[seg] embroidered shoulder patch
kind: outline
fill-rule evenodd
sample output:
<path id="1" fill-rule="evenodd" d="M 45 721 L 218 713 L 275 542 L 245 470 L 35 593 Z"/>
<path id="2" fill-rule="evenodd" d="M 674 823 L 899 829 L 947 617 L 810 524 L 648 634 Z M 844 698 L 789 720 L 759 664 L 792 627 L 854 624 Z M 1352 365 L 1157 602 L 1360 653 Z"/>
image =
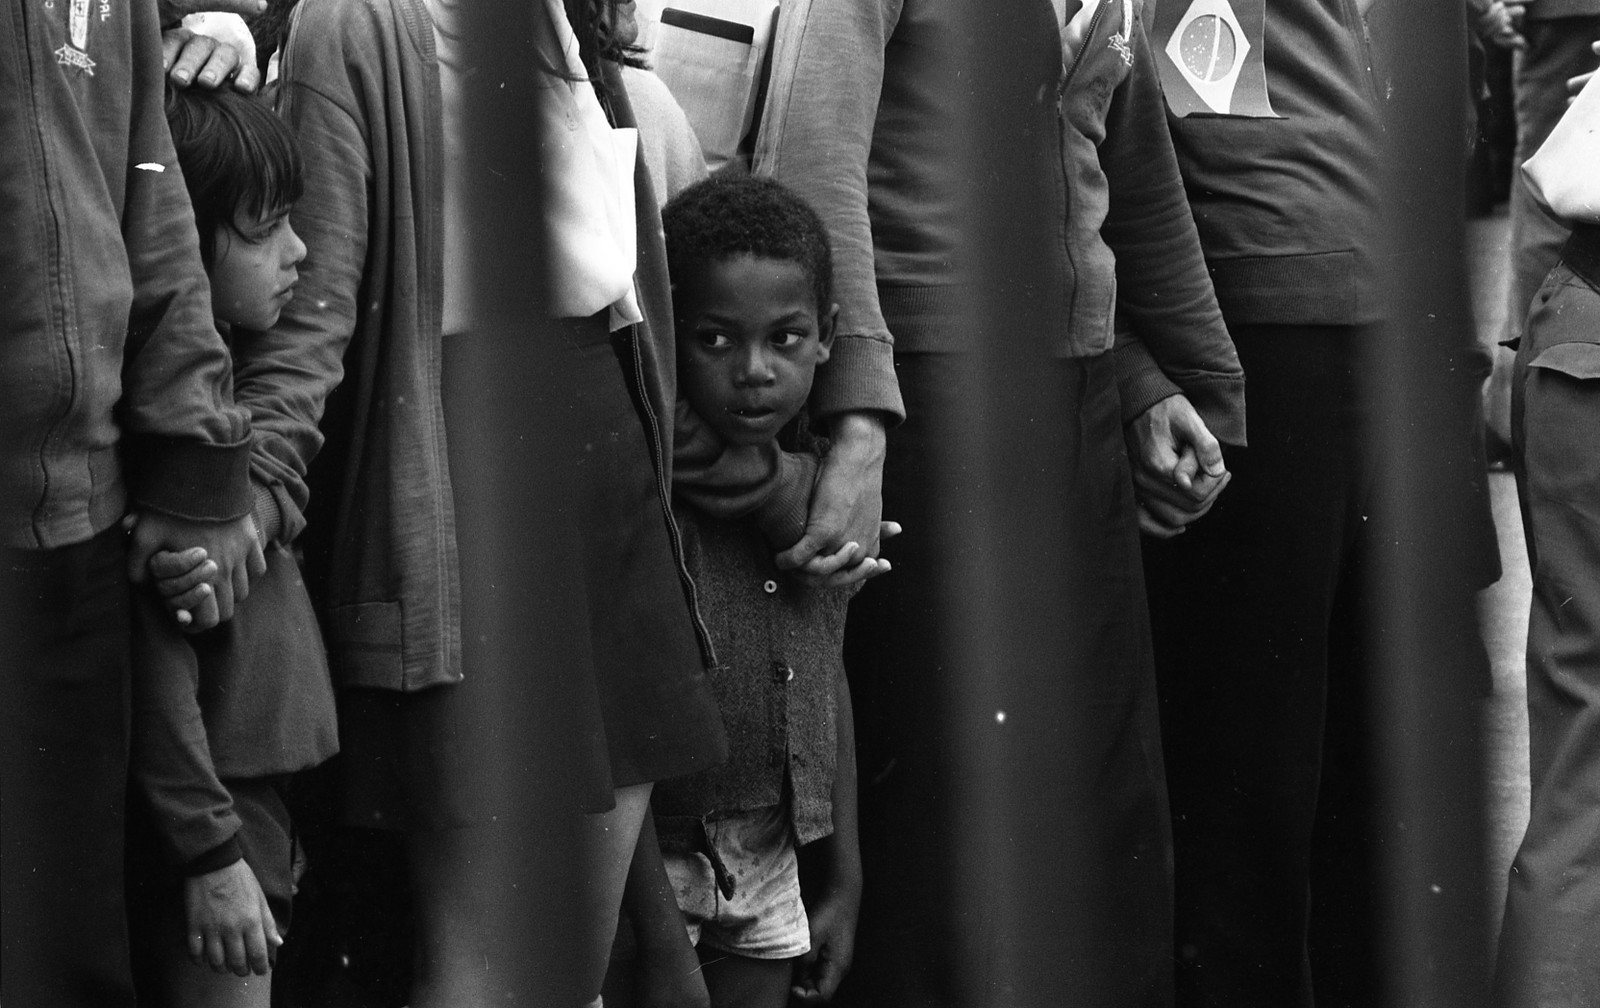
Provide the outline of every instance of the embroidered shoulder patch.
<path id="1" fill-rule="evenodd" d="M 1109 36 L 1108 45 L 1120 55 L 1125 65 L 1131 68 L 1134 62 L 1134 55 L 1130 40 L 1133 23 L 1133 0 L 1123 0 L 1123 11 L 1122 32 Z"/>
<path id="2" fill-rule="evenodd" d="M 54 51 L 58 64 L 80 70 L 93 77 L 95 62 L 84 52 L 65 44 Z"/>

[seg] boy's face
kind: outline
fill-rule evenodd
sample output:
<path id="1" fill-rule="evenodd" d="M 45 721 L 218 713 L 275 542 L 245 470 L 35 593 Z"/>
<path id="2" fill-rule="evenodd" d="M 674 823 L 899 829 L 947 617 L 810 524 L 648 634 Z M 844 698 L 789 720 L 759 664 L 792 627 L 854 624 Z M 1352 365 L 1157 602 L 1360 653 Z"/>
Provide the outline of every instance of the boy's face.
<path id="1" fill-rule="evenodd" d="M 770 442 L 784 425 L 798 413 L 809 395 L 815 368 L 829 357 L 837 305 L 821 311 L 809 278 L 798 262 L 742 254 L 710 262 L 678 280 L 675 296 L 681 390 L 694 410 L 731 445 L 755 445 Z"/>
<path id="2" fill-rule="evenodd" d="M 218 226 L 215 238 L 215 260 L 210 276 L 214 316 L 232 325 L 254 330 L 271 329 L 290 298 L 298 278 L 296 266 L 305 258 L 306 248 L 289 225 L 288 210 L 284 210 L 258 220 L 239 220 L 239 233 L 225 226 Z"/>

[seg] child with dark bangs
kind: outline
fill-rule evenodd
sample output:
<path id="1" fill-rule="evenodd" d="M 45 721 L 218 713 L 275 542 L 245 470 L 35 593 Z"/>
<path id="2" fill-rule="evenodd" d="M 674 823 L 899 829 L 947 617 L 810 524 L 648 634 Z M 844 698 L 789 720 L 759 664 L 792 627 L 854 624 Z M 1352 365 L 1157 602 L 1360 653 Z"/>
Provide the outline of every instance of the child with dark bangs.
<path id="1" fill-rule="evenodd" d="M 252 470 L 257 537 L 266 559 L 266 575 L 251 580 L 248 599 L 232 620 L 204 633 L 186 634 L 191 609 L 206 601 L 213 564 L 201 549 L 156 554 L 150 563 L 158 591 L 135 599 L 133 786 L 148 815 L 135 819 L 130 903 L 136 979 L 141 1000 L 172 1006 L 268 1006 L 271 968 L 288 927 L 298 854 L 283 792 L 290 775 L 323 762 L 337 751 L 333 693 L 319 629 L 286 534 L 278 487 L 258 465 Z M 235 353 L 235 395 L 247 407 L 253 393 L 241 349 L 274 323 L 293 294 L 305 249 L 287 219 L 302 186 L 300 158 L 290 131 L 264 104 L 237 92 L 189 90 L 169 93 L 166 114 L 191 200 L 218 329 Z"/>

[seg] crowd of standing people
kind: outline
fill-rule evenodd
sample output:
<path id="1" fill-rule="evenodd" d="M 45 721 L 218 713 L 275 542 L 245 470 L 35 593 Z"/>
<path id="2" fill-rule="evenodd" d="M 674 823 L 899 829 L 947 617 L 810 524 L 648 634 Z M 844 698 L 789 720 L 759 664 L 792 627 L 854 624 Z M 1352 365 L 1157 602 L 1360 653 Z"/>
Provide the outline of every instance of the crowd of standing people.
<path id="1" fill-rule="evenodd" d="M 1375 10 L 1356 0 L 676 0 L 641 11 L 629 0 L 10 0 L 0 19 L 0 614 L 0 999 L 11 1005 L 855 1005 L 1287 1006 L 1388 1004 L 1379 936 L 1384 766 L 1362 719 L 1382 640 L 1406 619 L 1449 629 L 1445 661 L 1477 667 L 1471 593 L 1497 577 L 1485 509 L 1478 387 L 1488 369 L 1442 288 L 1399 292 L 1394 94 L 1414 78 L 1388 60 Z M 1504 1005 L 1589 1004 L 1592 912 L 1536 890 L 1568 830 L 1529 830 L 1499 963 Z M 1518 358 L 1514 449 L 1539 390 L 1600 374 L 1529 339 L 1561 324 L 1589 348 L 1598 247 L 1581 227 L 1543 293 Z M 1527 15 L 1496 0 L 1472 19 L 1491 44 L 1526 46 L 1523 74 L 1565 95 L 1565 69 L 1540 69 L 1548 37 L 1600 38 L 1577 0 L 1538 0 Z M 1395 385 L 1440 413 L 1443 523 L 1415 538 L 1397 487 L 1416 433 L 1392 422 Z M 1442 545 L 1451 553 L 1428 611 L 1381 612 L 1377 582 Z M 1433 27 L 1465 63 L 1469 16 L 1459 9 Z"/>

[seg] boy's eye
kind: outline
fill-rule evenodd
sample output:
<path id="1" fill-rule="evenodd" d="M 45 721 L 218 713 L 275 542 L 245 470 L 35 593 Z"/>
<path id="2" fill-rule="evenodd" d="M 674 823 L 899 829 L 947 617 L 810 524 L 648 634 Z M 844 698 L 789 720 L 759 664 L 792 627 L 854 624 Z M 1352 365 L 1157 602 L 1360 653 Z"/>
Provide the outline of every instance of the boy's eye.
<path id="1" fill-rule="evenodd" d="M 703 330 L 696 333 L 696 338 L 703 347 L 715 349 L 724 348 L 731 345 L 731 341 L 724 332 L 709 330 Z"/>
<path id="2" fill-rule="evenodd" d="M 777 347 L 791 347 L 797 345 L 805 339 L 806 333 L 796 330 L 789 330 L 774 334 L 772 341 Z"/>

